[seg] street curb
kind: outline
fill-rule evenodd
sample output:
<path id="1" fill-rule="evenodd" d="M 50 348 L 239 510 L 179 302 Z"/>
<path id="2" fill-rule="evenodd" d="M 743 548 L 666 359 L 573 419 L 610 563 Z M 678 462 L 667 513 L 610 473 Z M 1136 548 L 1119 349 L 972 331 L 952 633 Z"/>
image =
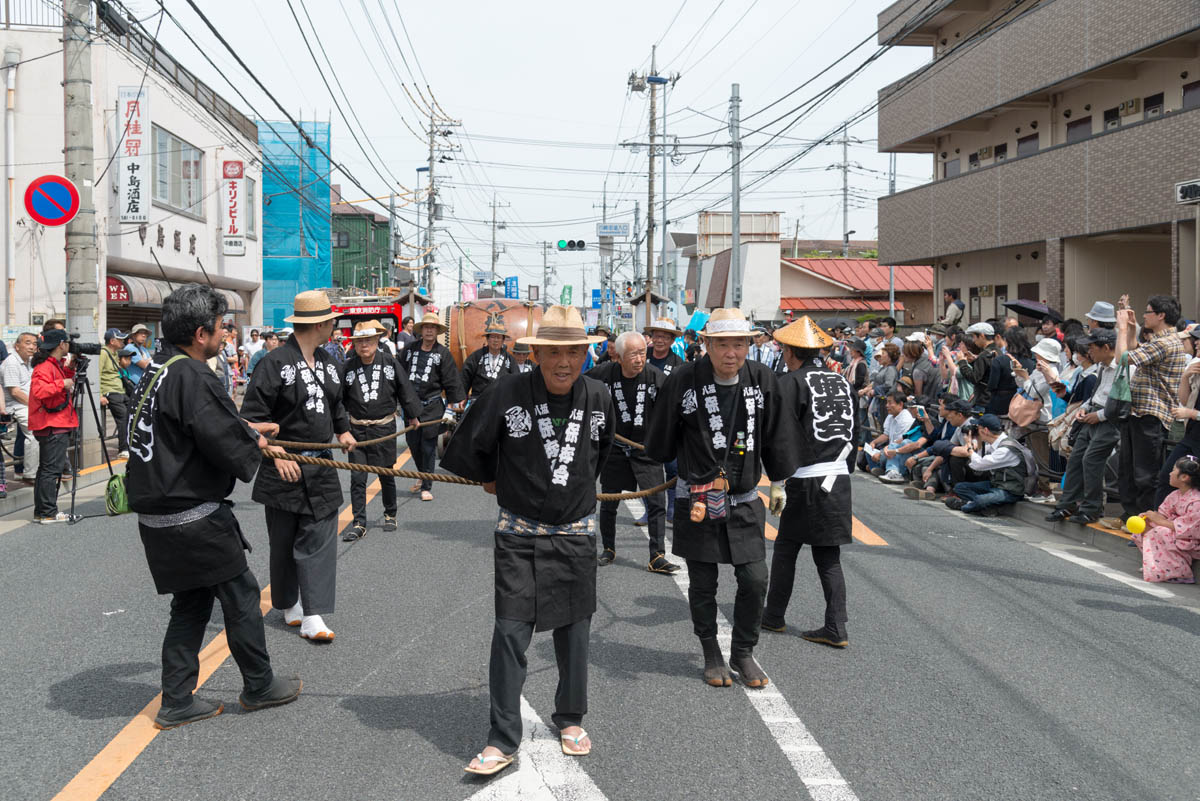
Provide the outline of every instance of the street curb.
<path id="1" fill-rule="evenodd" d="M 1081 526 L 1069 522 L 1051 523 L 1044 519 L 1055 507 L 1051 505 L 1021 501 L 1011 506 L 1008 514 L 1013 518 L 1073 542 L 1089 546 L 1127 560 L 1140 567 L 1141 563 L 1141 554 L 1139 549 L 1129 546 L 1129 536 L 1121 532 L 1114 532 L 1097 525 Z"/>

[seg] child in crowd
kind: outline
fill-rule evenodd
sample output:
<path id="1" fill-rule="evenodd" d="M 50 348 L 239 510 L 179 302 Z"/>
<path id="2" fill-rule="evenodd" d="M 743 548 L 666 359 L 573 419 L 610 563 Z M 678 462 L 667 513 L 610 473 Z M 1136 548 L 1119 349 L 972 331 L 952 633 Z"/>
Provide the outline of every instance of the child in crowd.
<path id="1" fill-rule="evenodd" d="M 1191 560 L 1200 555 L 1200 463 L 1195 456 L 1190 455 L 1178 460 L 1170 474 L 1169 483 L 1175 490 L 1168 495 L 1157 511 L 1149 511 L 1139 515 L 1146 520 L 1147 528 L 1143 533 L 1133 535 L 1133 543 L 1141 549 L 1143 562 L 1143 579 L 1149 582 L 1195 583 Z"/>

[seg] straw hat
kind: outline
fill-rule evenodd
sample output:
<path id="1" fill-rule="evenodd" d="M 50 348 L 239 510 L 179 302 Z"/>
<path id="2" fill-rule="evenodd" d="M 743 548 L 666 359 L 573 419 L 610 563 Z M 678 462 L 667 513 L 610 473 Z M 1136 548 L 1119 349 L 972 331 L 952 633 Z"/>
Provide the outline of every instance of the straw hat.
<path id="1" fill-rule="evenodd" d="M 491 314 L 488 319 L 484 331 L 484 335 L 498 334 L 508 338 L 508 332 L 503 319 L 499 314 Z"/>
<path id="2" fill-rule="evenodd" d="M 294 313 L 290 316 L 283 319 L 286 323 L 318 323 L 337 318 L 340 314 L 333 311 L 328 295 L 324 291 L 318 290 L 303 291 L 294 297 Z"/>
<path id="3" fill-rule="evenodd" d="M 367 321 L 362 321 L 356 324 L 350 339 L 354 340 L 361 339 L 367 339 L 381 336 L 385 334 L 385 330 L 381 322 L 375 319 Z"/>
<path id="4" fill-rule="evenodd" d="M 430 312 L 426 312 L 421 319 L 415 326 L 418 331 L 422 330 L 423 326 L 428 325 L 433 325 L 438 327 L 440 333 L 444 333 L 449 327 L 443 324 L 436 313 Z"/>
<path id="5" fill-rule="evenodd" d="M 753 337 L 753 328 L 740 309 L 734 308 L 720 308 L 713 311 L 701 335 L 708 337 Z"/>
<path id="6" fill-rule="evenodd" d="M 797 320 L 774 332 L 774 338 L 782 344 L 805 349 L 819 349 L 832 346 L 835 340 L 823 330 L 808 316 L 804 315 Z"/>
<path id="7" fill-rule="evenodd" d="M 584 345 L 607 341 L 605 336 L 588 335 L 581 314 L 577 308 L 557 305 L 553 305 L 544 314 L 535 335 L 520 338 L 517 344 L 540 345 Z"/>
<path id="8" fill-rule="evenodd" d="M 677 337 L 682 335 L 682 331 L 678 329 L 676 323 L 672 320 L 668 318 L 657 318 L 653 323 L 645 328 L 645 333 L 651 333 L 655 331 L 659 331 L 671 334 L 673 336 Z"/>
<path id="9" fill-rule="evenodd" d="M 529 345 L 522 341 L 518 341 L 514 346 L 511 353 L 518 354 L 527 354 L 531 353 L 531 349 Z"/>

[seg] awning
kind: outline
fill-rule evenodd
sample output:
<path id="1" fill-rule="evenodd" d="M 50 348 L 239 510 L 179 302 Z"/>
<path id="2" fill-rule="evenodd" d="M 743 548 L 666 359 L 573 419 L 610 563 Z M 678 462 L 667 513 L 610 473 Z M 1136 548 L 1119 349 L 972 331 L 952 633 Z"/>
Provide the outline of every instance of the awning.
<path id="1" fill-rule="evenodd" d="M 171 293 L 173 285 L 163 280 L 109 273 L 107 277 L 107 303 L 111 305 L 138 307 L 161 307 L 163 299 Z M 245 314 L 244 300 L 237 292 L 219 288 L 215 290 L 225 296 L 229 305 L 229 313 Z"/>
<path id="2" fill-rule="evenodd" d="M 805 297 L 801 298 L 780 298 L 780 308 L 784 311 L 869 311 L 888 312 L 890 308 L 888 300 L 861 299 L 850 297 Z M 902 302 L 896 300 L 895 307 L 896 311 L 904 311 L 904 306 Z"/>

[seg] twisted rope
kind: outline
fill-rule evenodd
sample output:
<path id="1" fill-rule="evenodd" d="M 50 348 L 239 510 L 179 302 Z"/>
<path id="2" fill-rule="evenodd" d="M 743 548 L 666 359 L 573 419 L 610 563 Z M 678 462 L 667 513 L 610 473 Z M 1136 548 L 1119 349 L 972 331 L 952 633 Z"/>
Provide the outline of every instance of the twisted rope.
<path id="1" fill-rule="evenodd" d="M 267 439 L 268 445 L 303 450 L 316 450 L 335 449 L 344 450 L 348 447 L 339 442 L 325 443 L 309 443 Z M 355 447 L 365 447 L 389 441 L 416 429 L 433 425 L 439 425 L 443 423 L 443 419 L 439 418 L 431 421 L 420 422 L 379 438 L 357 442 Z"/>
<path id="2" fill-rule="evenodd" d="M 432 481 L 471 486 L 482 486 L 482 483 L 447 474 L 405 470 L 394 468 L 332 460 L 289 453 L 277 458 L 298 463 L 379 475 Z M 617 501 L 642 498 L 663 492 L 673 487 L 678 479 L 674 478 L 663 484 L 649 489 L 626 493 L 597 493 L 596 498 L 601 501 Z"/>

